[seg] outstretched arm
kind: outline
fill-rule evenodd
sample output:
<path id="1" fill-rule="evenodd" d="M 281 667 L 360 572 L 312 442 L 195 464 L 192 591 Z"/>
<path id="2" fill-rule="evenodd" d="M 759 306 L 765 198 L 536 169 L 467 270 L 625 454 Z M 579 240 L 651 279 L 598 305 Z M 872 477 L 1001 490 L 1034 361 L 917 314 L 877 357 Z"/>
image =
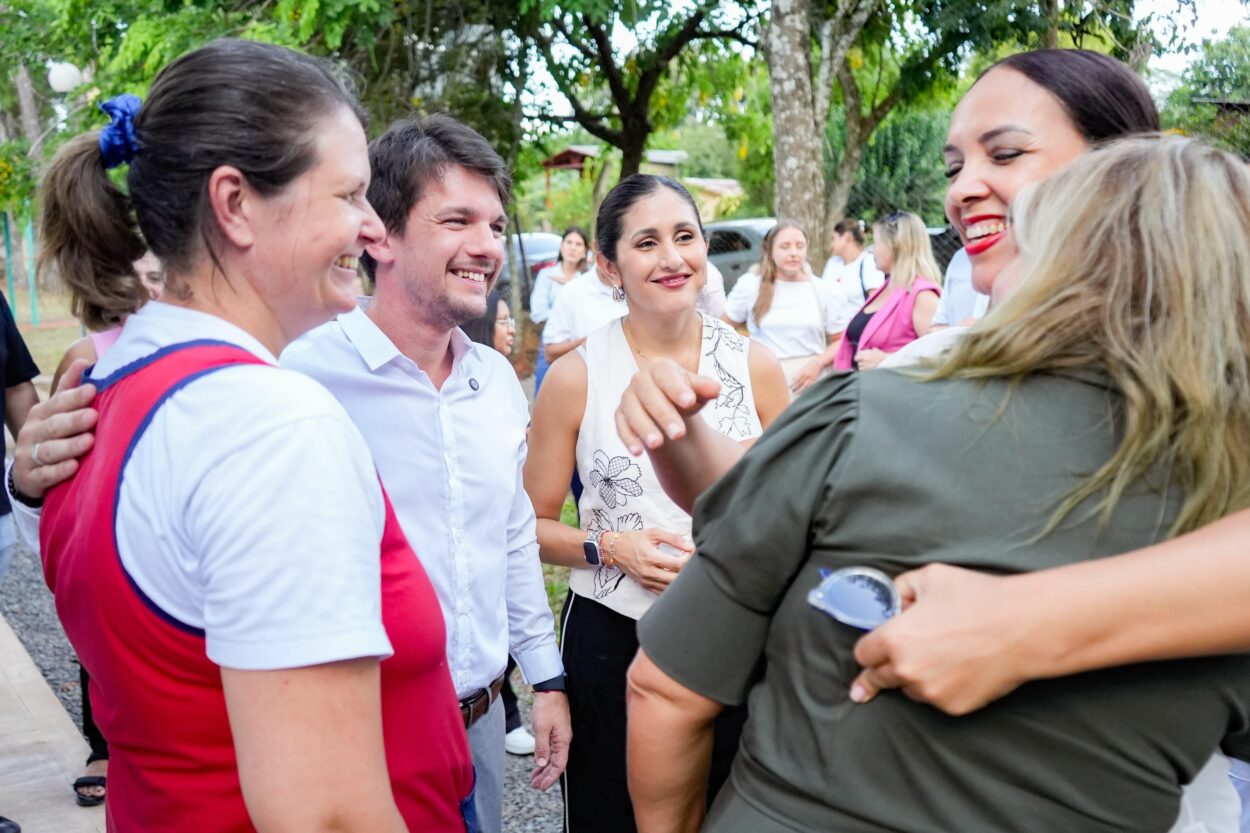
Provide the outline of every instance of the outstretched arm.
<path id="1" fill-rule="evenodd" d="M 903 614 L 861 639 L 855 656 L 865 669 L 852 686 L 852 698 L 863 703 L 885 688 L 901 688 L 910 696 L 953 714 L 972 712 L 1029 680 L 1056 677 L 1136 662 L 1250 651 L 1250 572 L 1247 568 L 1246 541 L 1250 539 L 1250 508 L 1181 537 L 1128 554 L 1015 576 L 997 577 L 939 564 L 899 576 L 896 582 L 909 605 Z"/>

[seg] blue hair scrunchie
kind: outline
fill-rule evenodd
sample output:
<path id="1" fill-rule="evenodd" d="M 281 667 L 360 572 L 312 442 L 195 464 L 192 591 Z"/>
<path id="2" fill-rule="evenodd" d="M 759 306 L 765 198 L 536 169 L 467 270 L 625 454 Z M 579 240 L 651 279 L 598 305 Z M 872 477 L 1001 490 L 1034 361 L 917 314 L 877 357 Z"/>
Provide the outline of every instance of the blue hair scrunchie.
<path id="1" fill-rule="evenodd" d="M 134 118 L 141 106 L 140 98 L 132 94 L 122 94 L 106 101 L 99 105 L 100 109 L 111 117 L 111 123 L 102 129 L 99 138 L 99 146 L 106 169 L 112 169 L 130 161 L 140 149 L 135 135 Z"/>

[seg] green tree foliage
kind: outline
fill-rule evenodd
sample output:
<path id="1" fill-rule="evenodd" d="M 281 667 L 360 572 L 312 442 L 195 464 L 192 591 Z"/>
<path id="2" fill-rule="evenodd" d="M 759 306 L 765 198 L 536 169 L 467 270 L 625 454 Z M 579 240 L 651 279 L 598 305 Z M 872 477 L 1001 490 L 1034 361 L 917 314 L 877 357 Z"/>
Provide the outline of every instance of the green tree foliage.
<path id="1" fill-rule="evenodd" d="M 598 139 L 622 151 L 621 176 L 637 172 L 650 136 L 657 129 L 679 124 L 693 98 L 711 94 L 711 78 L 697 69 L 701 64 L 714 63 L 725 53 L 727 42 L 754 43 L 744 34 L 756 14 L 755 8 L 719 0 L 707 0 L 681 5 L 662 0 L 633 0 L 622 5 L 596 0 L 522 0 L 527 22 L 522 33 L 532 37 L 558 92 L 571 104 L 572 116 L 563 116 L 546 102 L 535 115 L 550 121 L 574 123 Z M 614 35 L 624 27 L 634 36 L 635 44 L 631 49 L 619 49 Z"/>
<path id="2" fill-rule="evenodd" d="M 1207 40 L 1202 44 L 1200 56 L 1182 73 L 1180 86 L 1168 96 L 1162 115 L 1166 126 L 1189 133 L 1206 135 L 1231 150 L 1250 158 L 1250 38 L 1250 26 L 1233 27 L 1224 40 Z"/>

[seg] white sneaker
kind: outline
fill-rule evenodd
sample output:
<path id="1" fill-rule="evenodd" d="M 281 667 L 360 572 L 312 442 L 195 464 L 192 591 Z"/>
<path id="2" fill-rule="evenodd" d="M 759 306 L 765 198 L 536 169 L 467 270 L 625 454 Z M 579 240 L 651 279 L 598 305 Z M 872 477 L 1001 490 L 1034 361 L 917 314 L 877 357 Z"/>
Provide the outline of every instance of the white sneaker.
<path id="1" fill-rule="evenodd" d="M 507 753 L 520 756 L 533 754 L 535 750 L 535 740 L 523 725 L 505 734 L 505 749 Z"/>

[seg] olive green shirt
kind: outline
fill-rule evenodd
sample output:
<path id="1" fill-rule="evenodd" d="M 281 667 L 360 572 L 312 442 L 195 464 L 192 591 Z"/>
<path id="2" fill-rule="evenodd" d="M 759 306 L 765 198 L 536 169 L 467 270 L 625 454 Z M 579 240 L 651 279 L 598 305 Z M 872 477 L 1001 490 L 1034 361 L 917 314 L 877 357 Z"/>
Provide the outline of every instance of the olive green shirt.
<path id="1" fill-rule="evenodd" d="M 1163 476 L 1132 485 L 1103 529 L 1091 503 L 1077 508 L 1056 530 L 1040 535 L 1064 496 L 1113 454 L 1117 439 L 1119 397 L 1096 374 L 1036 375 L 1010 393 L 1006 382 L 919 381 L 885 370 L 829 377 L 796 402 L 727 475 L 698 501 L 695 513 L 696 556 L 639 624 L 641 645 L 659 667 L 688 688 L 729 705 L 749 700 L 751 714 L 731 779 L 704 828 L 713 831 L 958 832 L 1166 831 L 1177 818 L 1180 791 L 1228 735 L 1249 728 L 1250 656 L 1136 665 L 1029 684 L 975 713 L 957 719 L 891 690 L 863 706 L 850 702 L 847 691 L 858 671 L 852 648 L 863 633 L 835 621 L 805 600 L 824 569 L 866 564 L 892 575 L 936 561 L 998 573 L 1031 571 L 1128 551 L 1161 540 L 1176 514 L 1178 494 L 1165 495 Z"/>

